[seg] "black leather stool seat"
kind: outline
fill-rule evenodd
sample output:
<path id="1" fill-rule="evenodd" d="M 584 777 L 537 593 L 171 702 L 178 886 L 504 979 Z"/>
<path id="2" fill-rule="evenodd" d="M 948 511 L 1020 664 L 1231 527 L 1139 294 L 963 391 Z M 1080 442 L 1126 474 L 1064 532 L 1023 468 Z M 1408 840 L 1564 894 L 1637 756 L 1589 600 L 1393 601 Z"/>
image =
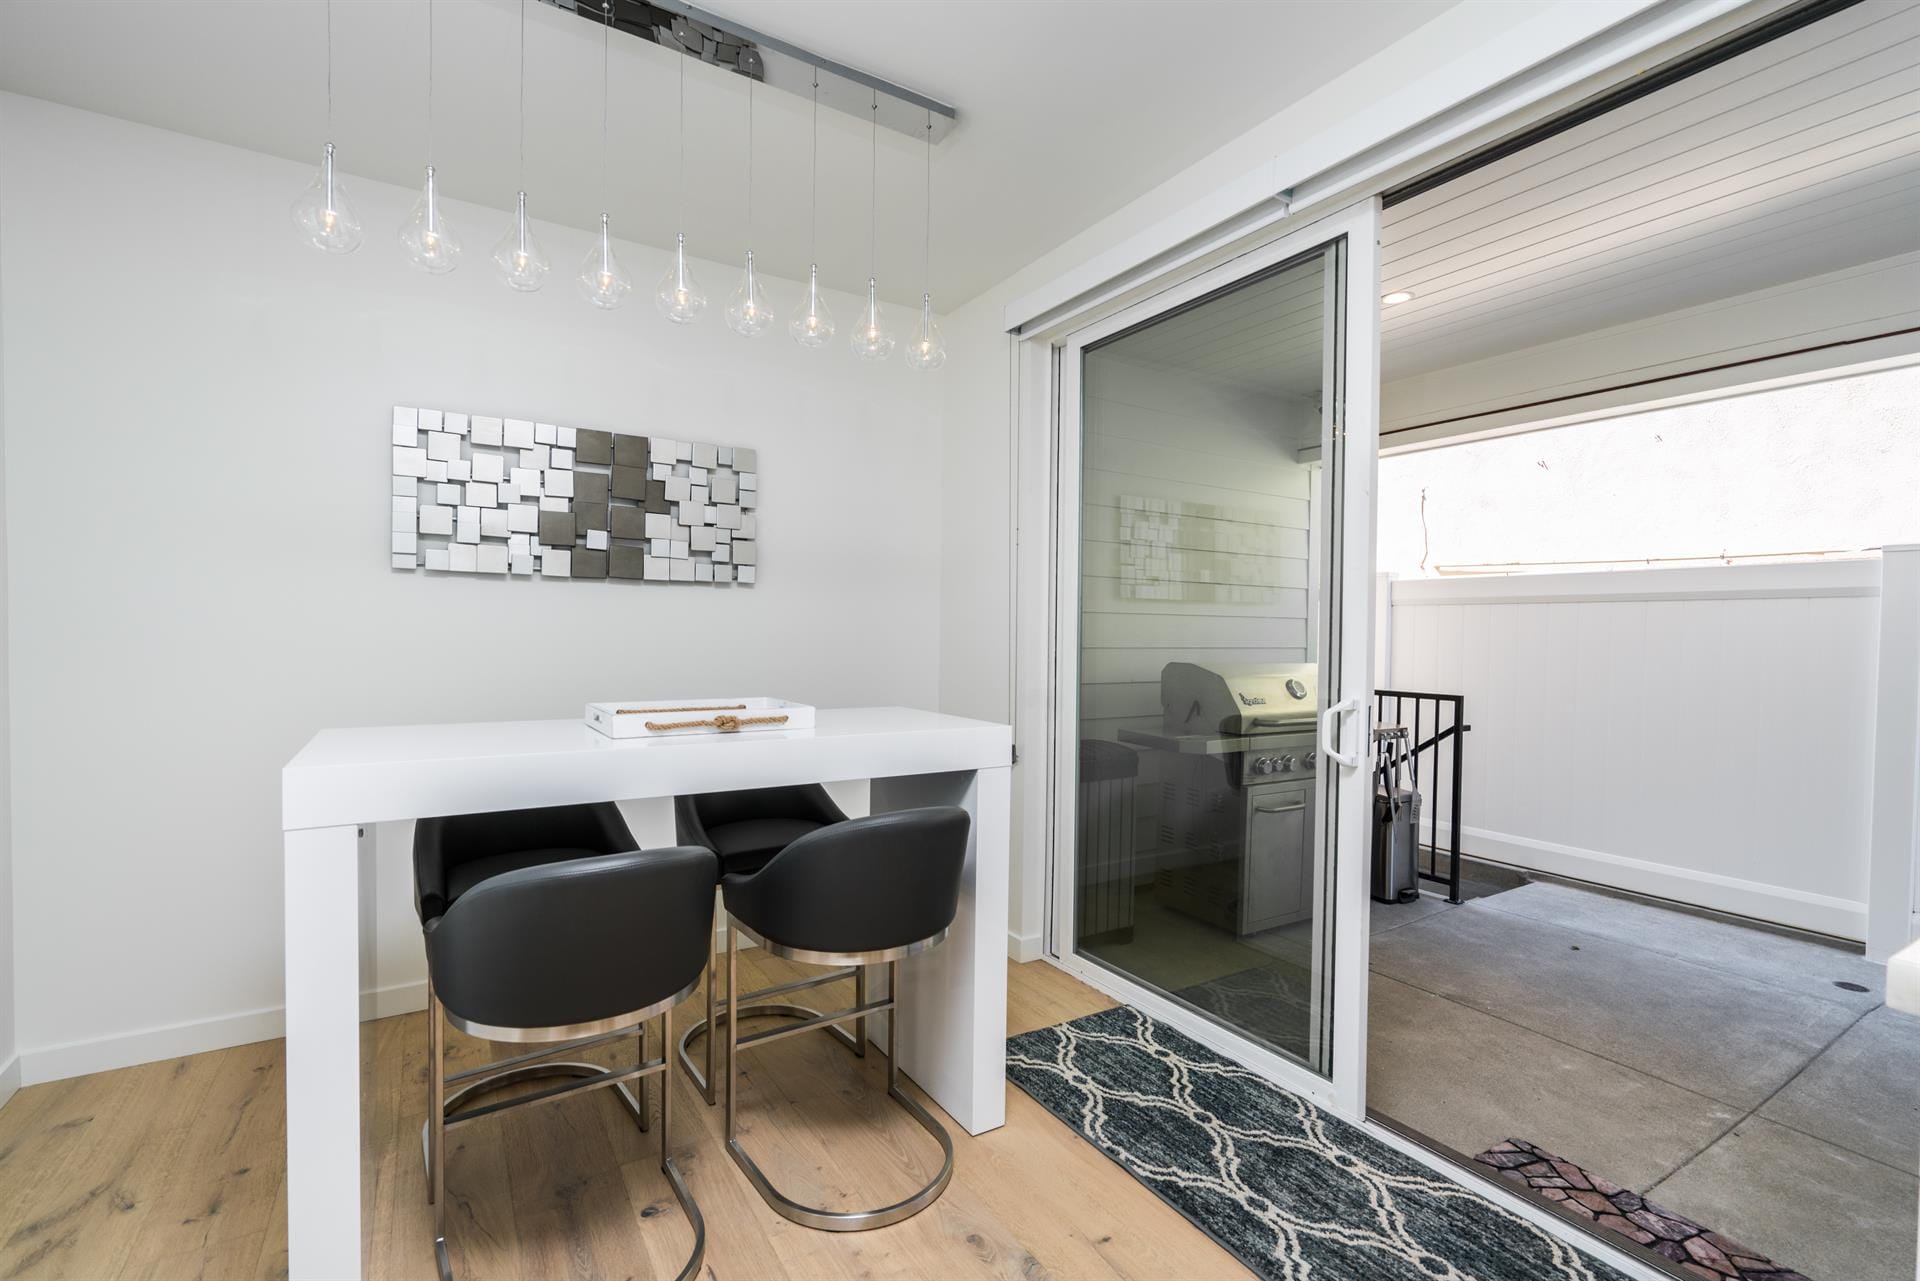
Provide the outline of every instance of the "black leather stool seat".
<path id="1" fill-rule="evenodd" d="M 611 802 L 422 819 L 414 825 L 415 905 L 423 924 L 444 914 L 452 902 L 488 878 L 518 869 L 639 849 L 617 806 Z"/>
<path id="2" fill-rule="evenodd" d="M 871 953 L 907 947 L 938 936 L 955 918 L 970 821 L 965 809 L 948 806 L 889 812 L 847 821 L 799 836 L 757 872 L 726 872 L 721 881 L 726 912 L 765 942 L 797 950 L 824 953 Z"/>
<path id="3" fill-rule="evenodd" d="M 806 785 L 693 795 L 675 798 L 676 840 L 682 845 L 704 845 L 719 856 L 723 873 L 756 871 L 788 844 L 811 831 L 846 821 L 846 816 L 820 785 Z"/>
<path id="4" fill-rule="evenodd" d="M 449 906 L 482 882 L 496 876 L 522 869 L 599 856 L 603 851 L 576 848 L 513 851 L 482 857 L 458 864 L 448 869 L 445 882 L 445 895 Z"/>

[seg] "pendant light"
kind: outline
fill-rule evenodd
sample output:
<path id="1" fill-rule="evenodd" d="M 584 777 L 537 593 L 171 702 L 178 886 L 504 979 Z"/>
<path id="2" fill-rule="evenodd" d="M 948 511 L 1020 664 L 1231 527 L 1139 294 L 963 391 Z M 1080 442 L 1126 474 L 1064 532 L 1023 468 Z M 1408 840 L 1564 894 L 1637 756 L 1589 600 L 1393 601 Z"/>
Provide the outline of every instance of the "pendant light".
<path id="1" fill-rule="evenodd" d="M 932 124 L 930 110 L 927 114 L 926 137 L 925 233 L 923 244 L 923 296 L 920 320 L 908 343 L 905 358 L 910 367 L 923 370 L 935 369 L 944 364 L 947 355 L 942 332 L 933 317 L 930 299 L 931 191 L 931 166 Z"/>
<path id="2" fill-rule="evenodd" d="M 326 4 L 326 122 L 328 139 L 325 143 L 321 167 L 312 181 L 290 209 L 292 221 L 309 244 L 328 253 L 345 254 L 358 248 L 364 237 L 364 227 L 344 187 L 335 175 L 333 133 L 331 0 Z"/>
<path id="3" fill-rule="evenodd" d="M 601 160 L 602 211 L 598 239 L 584 259 L 577 279 L 583 295 L 596 306 L 610 310 L 621 306 L 632 289 L 632 279 L 614 256 L 610 234 L 609 215 L 606 211 L 609 79 L 608 66 L 611 21 L 611 3 L 603 3 L 603 104 Z"/>
<path id="4" fill-rule="evenodd" d="M 707 298 L 693 277 L 687 262 L 684 230 L 677 230 L 674 258 L 656 290 L 655 301 L 662 314 L 675 323 L 690 324 L 706 306 Z M 685 226 L 685 110 L 684 89 L 687 54 L 676 49 L 679 72 L 677 118 L 679 141 L 677 227 Z"/>
<path id="5" fill-rule="evenodd" d="M 812 117 L 810 258 L 811 262 L 807 292 L 789 324 L 789 334 L 802 346 L 813 348 L 821 347 L 831 339 L 835 331 L 834 321 L 819 288 L 819 271 L 817 262 L 818 94 L 818 68 L 813 73 L 812 90 Z"/>
<path id="6" fill-rule="evenodd" d="M 754 80 L 749 76 L 747 96 L 746 213 L 748 242 L 742 279 L 729 299 L 725 315 L 727 325 L 737 333 L 750 337 L 756 337 L 763 333 L 773 321 L 773 314 L 757 276 L 751 244 L 753 203 L 753 112 Z"/>
<path id="7" fill-rule="evenodd" d="M 895 339 L 886 329 L 879 307 L 875 269 L 877 261 L 877 122 L 878 102 L 876 89 L 873 94 L 870 118 L 870 271 L 865 305 L 851 335 L 851 344 L 855 353 L 865 359 L 874 360 L 885 359 L 895 347 Z"/>
<path id="8" fill-rule="evenodd" d="M 519 98 L 518 155 L 519 188 L 514 222 L 495 247 L 492 256 L 500 277 L 509 287 L 522 292 L 532 292 L 540 289 L 549 271 L 549 261 L 534 238 L 527 213 L 525 183 L 525 90 L 526 0 L 520 0 Z"/>
<path id="9" fill-rule="evenodd" d="M 433 134 L 433 0 L 427 0 L 428 30 L 427 113 L 427 163 L 422 194 L 399 230 L 400 242 L 414 266 L 430 274 L 444 274 L 456 268 L 461 248 L 459 240 L 445 220 L 439 205 L 432 154 Z"/>

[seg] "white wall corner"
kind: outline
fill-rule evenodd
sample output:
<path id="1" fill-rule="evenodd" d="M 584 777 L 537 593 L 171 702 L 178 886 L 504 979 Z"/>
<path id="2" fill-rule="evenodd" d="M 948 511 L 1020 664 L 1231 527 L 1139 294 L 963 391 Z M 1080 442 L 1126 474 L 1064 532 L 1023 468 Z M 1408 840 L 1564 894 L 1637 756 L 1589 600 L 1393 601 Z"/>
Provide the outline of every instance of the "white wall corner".
<path id="1" fill-rule="evenodd" d="M 1878 661 L 1873 746 L 1873 781 L 1869 861 L 1866 952 L 1870 960 L 1885 962 L 1915 937 L 1916 896 L 1920 889 L 1920 545 L 1898 545 L 1882 549 Z"/>
<path id="2" fill-rule="evenodd" d="M 1025 963 L 1041 959 L 1043 952 L 1043 938 L 1040 932 L 1022 934 L 1010 929 L 1008 936 L 1008 951 L 1009 959 L 1017 963 Z"/>
<path id="3" fill-rule="evenodd" d="M 22 1085 L 22 1067 L 20 1055 L 16 1054 L 7 1060 L 4 1066 L 0 1068 L 0 1107 L 4 1107 Z"/>

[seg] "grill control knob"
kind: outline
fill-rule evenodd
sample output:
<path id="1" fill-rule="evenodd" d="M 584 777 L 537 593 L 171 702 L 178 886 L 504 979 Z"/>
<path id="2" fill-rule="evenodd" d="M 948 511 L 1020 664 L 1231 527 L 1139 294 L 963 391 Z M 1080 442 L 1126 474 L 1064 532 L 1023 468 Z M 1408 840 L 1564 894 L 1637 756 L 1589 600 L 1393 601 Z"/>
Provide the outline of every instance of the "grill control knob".
<path id="1" fill-rule="evenodd" d="M 1275 772 L 1284 773 L 1293 771 L 1295 764 L 1295 757 L 1289 754 L 1278 757 L 1275 763 Z"/>
<path id="2" fill-rule="evenodd" d="M 1251 764 L 1251 771 L 1256 774 L 1269 774 L 1274 772 L 1276 762 L 1269 756 L 1255 757 Z"/>
<path id="3" fill-rule="evenodd" d="M 1317 759 L 1317 752 L 1309 751 L 1305 755 L 1302 761 L 1302 768 L 1306 770 L 1311 770 L 1315 768 Z"/>

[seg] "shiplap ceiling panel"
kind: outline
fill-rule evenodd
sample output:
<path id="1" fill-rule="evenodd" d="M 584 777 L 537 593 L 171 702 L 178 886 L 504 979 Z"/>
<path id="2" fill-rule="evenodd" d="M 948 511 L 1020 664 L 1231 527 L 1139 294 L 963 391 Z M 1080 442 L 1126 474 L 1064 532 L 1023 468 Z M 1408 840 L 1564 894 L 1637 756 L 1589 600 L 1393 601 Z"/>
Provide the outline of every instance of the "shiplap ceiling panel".
<path id="1" fill-rule="evenodd" d="M 1869 0 L 1388 209 L 1382 225 L 1382 291 L 1411 290 L 1415 299 L 1384 310 L 1382 368 L 1387 379 L 1426 373 L 1920 249 L 1920 3 Z M 1129 359 L 1208 375 L 1272 394 L 1313 396 L 1321 379 L 1322 290 L 1281 277 L 1246 290 L 1245 297 L 1165 322 L 1131 339 Z"/>

